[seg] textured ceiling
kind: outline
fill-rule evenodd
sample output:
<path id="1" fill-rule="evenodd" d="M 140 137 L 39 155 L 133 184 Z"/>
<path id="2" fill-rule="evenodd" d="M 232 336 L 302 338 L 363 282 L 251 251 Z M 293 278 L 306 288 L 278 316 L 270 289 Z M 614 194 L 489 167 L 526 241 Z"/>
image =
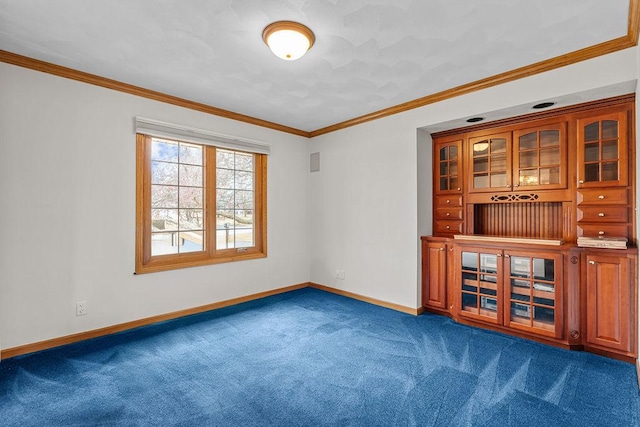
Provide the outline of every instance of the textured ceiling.
<path id="1" fill-rule="evenodd" d="M 0 49 L 306 131 L 312 131 L 412 100 L 627 35 L 629 0 L 244 0 L 0 0 Z M 316 43 L 306 56 L 295 62 L 283 61 L 274 56 L 262 42 L 261 33 L 265 26 L 276 20 L 294 20 L 308 25 L 316 34 Z"/>

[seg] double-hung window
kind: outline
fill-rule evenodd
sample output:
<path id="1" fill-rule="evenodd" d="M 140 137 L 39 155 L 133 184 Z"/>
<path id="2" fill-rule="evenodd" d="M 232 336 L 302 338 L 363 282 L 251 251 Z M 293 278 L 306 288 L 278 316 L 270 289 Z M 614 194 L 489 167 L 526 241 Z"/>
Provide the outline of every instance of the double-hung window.
<path id="1" fill-rule="evenodd" d="M 136 233 L 136 274 L 216 263 L 266 257 L 266 169 L 269 146 L 262 143 L 140 118 L 136 118 L 137 148 L 137 210 Z"/>

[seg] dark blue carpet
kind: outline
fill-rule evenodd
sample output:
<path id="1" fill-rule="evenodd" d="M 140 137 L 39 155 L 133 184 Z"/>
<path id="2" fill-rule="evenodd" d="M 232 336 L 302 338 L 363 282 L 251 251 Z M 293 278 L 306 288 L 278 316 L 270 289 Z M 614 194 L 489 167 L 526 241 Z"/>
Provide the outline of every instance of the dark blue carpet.
<path id="1" fill-rule="evenodd" d="M 639 426 L 640 399 L 633 365 L 586 353 L 572 352 L 460 325 L 444 317 L 428 314 L 415 317 L 313 289 L 304 289 L 265 299 L 0 362 L 0 426 L 174 425 L 185 426 L 312 426 L 319 425 L 398 426 L 411 425 L 442 426 Z"/>

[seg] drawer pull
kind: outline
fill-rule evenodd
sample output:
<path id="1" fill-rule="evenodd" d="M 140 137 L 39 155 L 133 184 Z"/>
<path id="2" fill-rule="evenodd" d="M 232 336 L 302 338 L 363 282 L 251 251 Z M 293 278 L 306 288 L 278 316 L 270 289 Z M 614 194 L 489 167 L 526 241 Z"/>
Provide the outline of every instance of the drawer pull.
<path id="1" fill-rule="evenodd" d="M 591 261 L 590 259 L 589 264 L 594 265 L 596 264 L 596 262 L 592 260 Z"/>
<path id="2" fill-rule="evenodd" d="M 599 230 L 598 235 L 603 236 L 601 235 L 605 235 L 605 232 L 604 231 L 600 231 Z"/>
<path id="3" fill-rule="evenodd" d="M 605 213 L 602 213 L 602 212 L 597 215 L 600 217 L 605 217 Z"/>
<path id="4" fill-rule="evenodd" d="M 598 199 L 603 200 L 605 199 L 605 196 L 604 195 L 600 195 L 599 194 Z"/>

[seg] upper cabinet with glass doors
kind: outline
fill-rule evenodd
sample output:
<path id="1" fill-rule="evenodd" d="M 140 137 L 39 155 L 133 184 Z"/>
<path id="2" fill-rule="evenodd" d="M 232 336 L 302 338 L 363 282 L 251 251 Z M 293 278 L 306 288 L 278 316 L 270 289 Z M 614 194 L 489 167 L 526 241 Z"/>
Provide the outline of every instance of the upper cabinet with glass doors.
<path id="1" fill-rule="evenodd" d="M 515 131 L 492 135 L 470 138 L 469 143 L 470 175 L 469 192 L 484 192 L 559 189 L 567 188 L 566 154 L 566 123 L 554 123 Z"/>
<path id="2" fill-rule="evenodd" d="M 628 186 L 628 168 L 627 111 L 620 111 L 577 120 L 578 142 L 577 158 L 578 168 L 578 188 L 620 186 Z"/>
<path id="3" fill-rule="evenodd" d="M 462 139 L 456 139 L 449 141 L 437 141 L 435 144 L 435 188 L 437 194 L 462 193 Z"/>

